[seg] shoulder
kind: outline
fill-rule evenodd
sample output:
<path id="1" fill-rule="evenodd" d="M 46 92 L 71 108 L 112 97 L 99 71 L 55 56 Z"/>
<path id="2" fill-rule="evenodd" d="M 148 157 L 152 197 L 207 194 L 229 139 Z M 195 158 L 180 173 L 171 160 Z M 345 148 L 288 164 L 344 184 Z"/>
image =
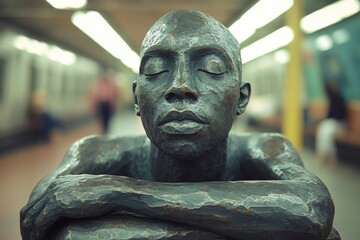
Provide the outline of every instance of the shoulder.
<path id="1" fill-rule="evenodd" d="M 76 141 L 72 146 L 73 147 L 78 149 L 80 148 L 84 148 L 88 150 L 91 150 L 87 148 L 97 148 L 104 147 L 109 148 L 118 147 L 126 149 L 134 146 L 134 144 L 137 145 L 143 143 L 147 140 L 146 136 L 143 135 L 139 136 L 111 136 L 93 135 L 89 135 L 91 136 L 84 137 Z"/>
<path id="2" fill-rule="evenodd" d="M 268 145 L 279 146 L 283 146 L 283 144 L 287 144 L 285 145 L 291 144 L 287 138 L 283 135 L 279 133 L 244 133 L 242 134 L 229 134 L 229 141 L 233 143 L 234 144 L 244 147 L 251 148 L 258 148 L 262 146 L 267 147 L 271 147 Z"/>
<path id="3" fill-rule="evenodd" d="M 124 137 L 103 136 L 93 135 L 92 136 L 88 136 L 78 140 L 71 146 L 66 154 L 62 165 L 72 166 L 80 171 L 79 173 L 114 173 L 127 165 L 130 159 L 136 158 L 136 155 L 140 153 L 148 150 L 148 141 L 146 136 Z"/>
<path id="4" fill-rule="evenodd" d="M 140 147 L 145 143 L 147 138 L 144 136 L 125 137 L 113 136 L 109 136 L 91 135 L 78 140 L 69 148 L 69 152 L 75 151 L 77 154 L 81 153 L 85 153 L 89 154 L 93 153 L 102 154 L 121 153 L 121 152 Z"/>
<path id="5" fill-rule="evenodd" d="M 242 154 L 249 160 L 274 160 L 285 159 L 294 163 L 298 164 L 302 164 L 299 156 L 296 150 L 289 140 L 283 135 L 279 133 L 248 133 L 241 135 L 230 135 L 229 137 L 235 146 L 241 149 L 243 152 Z"/>

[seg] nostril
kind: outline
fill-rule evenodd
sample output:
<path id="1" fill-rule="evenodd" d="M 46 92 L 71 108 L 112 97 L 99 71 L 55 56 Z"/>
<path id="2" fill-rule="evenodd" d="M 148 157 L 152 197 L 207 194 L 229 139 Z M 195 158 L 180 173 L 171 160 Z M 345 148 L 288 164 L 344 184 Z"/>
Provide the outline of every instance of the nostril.
<path id="1" fill-rule="evenodd" d="M 172 92 L 171 92 L 165 95 L 165 97 L 166 101 L 170 101 L 175 98 L 175 94 Z"/>
<path id="2" fill-rule="evenodd" d="M 174 86 L 169 89 L 168 90 L 165 94 L 165 98 L 168 102 L 181 100 L 181 101 L 185 100 L 196 101 L 198 98 L 197 92 L 185 85 L 183 85 L 179 87 L 174 87 Z"/>
<path id="3" fill-rule="evenodd" d="M 197 95 L 191 92 L 187 92 L 184 94 L 186 99 L 190 99 L 194 101 L 198 100 L 197 99 Z"/>
<path id="4" fill-rule="evenodd" d="M 196 94 L 190 92 L 186 92 L 181 94 L 178 94 L 173 92 L 169 92 L 169 93 L 165 95 L 165 100 L 169 102 L 175 100 L 175 99 L 180 100 L 187 99 L 192 101 L 196 101 L 198 99 Z"/>

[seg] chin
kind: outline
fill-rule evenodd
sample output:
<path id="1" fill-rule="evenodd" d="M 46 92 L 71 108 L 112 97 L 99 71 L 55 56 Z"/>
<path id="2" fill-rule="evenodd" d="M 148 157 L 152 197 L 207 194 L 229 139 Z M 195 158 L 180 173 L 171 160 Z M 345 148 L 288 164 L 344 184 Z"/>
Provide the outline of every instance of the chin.
<path id="1" fill-rule="evenodd" d="M 167 154 L 178 158 L 193 158 L 199 156 L 200 156 L 208 150 L 203 148 L 205 147 L 193 141 L 185 140 L 169 140 L 165 142 L 164 142 L 158 146 L 158 148 Z"/>

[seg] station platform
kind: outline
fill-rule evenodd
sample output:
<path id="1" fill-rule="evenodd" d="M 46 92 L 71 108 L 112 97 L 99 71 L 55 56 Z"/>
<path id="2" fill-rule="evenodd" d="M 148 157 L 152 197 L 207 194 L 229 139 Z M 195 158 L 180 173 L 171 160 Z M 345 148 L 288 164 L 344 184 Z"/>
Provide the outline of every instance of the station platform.
<path id="1" fill-rule="evenodd" d="M 19 212 L 21 207 L 25 205 L 33 188 L 40 179 L 55 169 L 60 163 L 66 150 L 73 142 L 82 137 L 100 133 L 99 126 L 94 120 L 73 129 L 69 132 L 55 134 L 51 142 L 37 144 L 1 155 L 0 156 L 0 240 L 17 240 L 21 239 L 19 227 Z M 360 169 L 344 163 L 340 162 L 336 169 L 329 166 L 319 166 L 315 164 L 314 157 L 314 153 L 309 149 L 305 149 L 301 154 L 307 169 L 317 175 L 327 185 L 335 203 L 336 210 L 334 222 L 334 226 L 339 232 L 343 240 L 358 240 L 360 235 L 360 206 L 359 202 L 360 196 Z M 135 135 L 144 134 L 140 119 L 132 113 L 123 112 L 115 116 L 111 124 L 111 134 L 118 135 Z M 243 124 L 240 120 L 234 124 L 233 132 L 245 131 Z"/>

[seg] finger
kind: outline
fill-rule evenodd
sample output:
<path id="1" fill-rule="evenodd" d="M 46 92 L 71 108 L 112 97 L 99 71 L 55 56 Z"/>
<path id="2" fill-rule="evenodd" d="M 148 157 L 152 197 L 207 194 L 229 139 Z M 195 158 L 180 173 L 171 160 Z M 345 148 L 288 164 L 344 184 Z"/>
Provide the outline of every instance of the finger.
<path id="1" fill-rule="evenodd" d="M 38 197 L 29 201 L 21 210 L 20 213 L 20 223 L 22 223 L 26 217 L 28 213 L 34 206 L 35 205 L 42 199 L 43 199 L 46 194 L 46 191 Z"/>
<path id="2" fill-rule="evenodd" d="M 45 237 L 49 230 L 61 216 L 62 211 L 60 207 L 55 207 L 51 202 L 53 201 L 48 201 L 47 204 L 43 210 L 37 217 L 34 223 L 34 231 L 32 232 L 34 239 L 41 240 Z"/>
<path id="3" fill-rule="evenodd" d="M 23 222 L 26 216 L 29 211 L 34 205 L 35 203 L 34 204 L 30 203 L 28 203 L 21 209 L 20 214 L 20 222 Z"/>
<path id="4" fill-rule="evenodd" d="M 37 238 L 32 238 L 32 232 L 33 232 L 35 228 L 34 224 L 37 217 L 42 211 L 44 207 L 45 206 L 46 206 L 48 199 L 46 198 L 42 198 L 42 199 L 28 210 L 22 222 L 22 227 L 23 231 L 22 232 L 24 239 L 35 239 Z"/>

